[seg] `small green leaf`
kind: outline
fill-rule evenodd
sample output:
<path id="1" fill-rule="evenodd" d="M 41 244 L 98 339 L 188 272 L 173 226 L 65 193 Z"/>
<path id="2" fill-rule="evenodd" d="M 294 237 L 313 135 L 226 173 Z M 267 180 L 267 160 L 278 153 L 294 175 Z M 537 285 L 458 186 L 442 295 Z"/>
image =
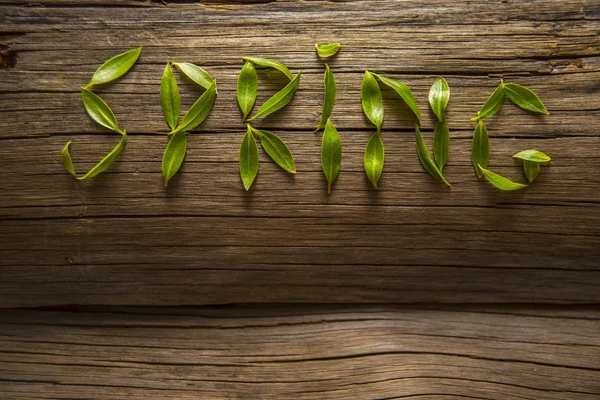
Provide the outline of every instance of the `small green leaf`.
<path id="1" fill-rule="evenodd" d="M 184 159 L 186 153 L 187 143 L 186 134 L 182 129 L 170 137 L 170 140 L 164 152 L 162 162 L 162 169 L 165 187 L 167 186 L 169 181 L 178 171 Z"/>
<path id="2" fill-rule="evenodd" d="M 337 53 L 341 46 L 341 44 L 337 43 L 331 43 L 324 45 L 320 46 L 317 44 L 315 44 L 315 47 L 318 54 L 322 57 L 328 57 L 332 56 Z"/>
<path id="3" fill-rule="evenodd" d="M 63 163 L 65 168 L 71 175 L 76 176 L 76 174 L 74 166 L 72 162 L 72 159 L 69 152 L 69 148 L 72 142 L 70 140 L 64 147 L 61 154 L 62 156 Z"/>
<path id="4" fill-rule="evenodd" d="M 523 164 L 524 171 L 528 179 L 529 183 L 532 183 L 535 179 L 539 173 L 540 169 L 540 163 L 532 161 L 525 160 L 524 159 Z"/>
<path id="5" fill-rule="evenodd" d="M 120 155 L 124 149 L 126 145 L 127 139 L 127 135 L 125 129 L 121 133 L 122 137 L 118 144 L 112 149 L 110 153 L 106 156 L 83 176 L 76 179 L 81 180 L 90 178 L 95 176 L 104 171 L 113 164 Z"/>
<path id="6" fill-rule="evenodd" d="M 416 145 L 417 153 L 420 161 L 422 165 L 429 174 L 436 179 L 441 181 L 447 185 L 447 186 L 451 186 L 449 182 L 445 179 L 441 172 L 432 160 L 425 144 L 423 138 L 417 124 L 415 125 Z"/>
<path id="7" fill-rule="evenodd" d="M 340 137 L 337 130 L 329 118 L 328 118 L 322 139 L 321 159 L 322 169 L 328 182 L 328 195 L 331 191 L 331 186 L 338 176 L 341 166 L 342 149 Z"/>
<path id="8" fill-rule="evenodd" d="M 99 124 L 107 128 L 116 132 L 121 133 L 115 115 L 107 104 L 98 96 L 92 92 L 82 87 L 82 97 L 83 103 L 89 116 Z"/>
<path id="9" fill-rule="evenodd" d="M 213 81 L 212 85 L 208 88 L 192 106 L 184 116 L 180 124 L 171 134 L 174 134 L 180 131 L 188 131 L 192 130 L 202 123 L 207 118 L 211 111 L 216 97 L 216 81 Z"/>
<path id="10" fill-rule="evenodd" d="M 440 77 L 439 76 L 433 84 L 430 89 L 428 97 L 430 105 L 434 113 L 437 117 L 440 122 L 445 118 L 445 112 L 447 105 L 449 101 L 450 94 L 450 90 L 448 85 L 444 78 Z"/>
<path id="11" fill-rule="evenodd" d="M 366 70 L 362 84 L 361 91 L 362 106 L 363 111 L 369 120 L 377 127 L 377 131 L 380 132 L 384 116 L 384 111 L 381 91 L 377 82 L 372 73 Z"/>
<path id="12" fill-rule="evenodd" d="M 175 78 L 173 74 L 169 63 L 167 63 L 161 80 L 160 91 L 160 97 L 163 114 L 167 123 L 171 130 L 175 129 L 178 123 L 180 110 L 180 97 L 179 92 Z"/>
<path id="13" fill-rule="evenodd" d="M 433 138 L 433 146 L 434 158 L 437 165 L 441 173 L 444 166 L 448 159 L 449 151 L 449 130 L 446 119 L 442 121 L 438 121 L 435 126 Z"/>
<path id="14" fill-rule="evenodd" d="M 497 188 L 505 191 L 509 191 L 521 189 L 527 187 L 527 185 L 522 184 L 514 182 L 500 175 L 490 171 L 484 168 L 483 166 L 479 165 L 479 168 L 485 178 Z"/>
<path id="15" fill-rule="evenodd" d="M 384 84 L 389 87 L 393 89 L 402 99 L 405 103 L 411 110 L 417 119 L 419 124 L 421 124 L 421 120 L 420 111 L 416 102 L 409 87 L 403 83 L 399 81 L 388 78 L 377 74 L 372 74 L 376 77 Z"/>
<path id="16" fill-rule="evenodd" d="M 200 67 L 194 64 L 188 63 L 183 63 L 173 62 L 172 64 L 180 69 L 180 71 L 195 83 L 204 88 L 207 89 L 211 86 L 214 80 L 210 74 L 206 71 Z"/>
<path id="17" fill-rule="evenodd" d="M 334 76 L 332 72 L 327 64 L 325 64 L 326 69 L 324 75 L 324 100 L 322 114 L 320 122 L 318 128 L 313 132 L 316 132 L 322 128 L 326 123 L 330 116 L 332 112 L 335 101 L 336 95 L 336 82 Z"/>
<path id="18" fill-rule="evenodd" d="M 488 133 L 486 128 L 482 120 L 479 120 L 477 125 L 474 131 L 472 143 L 472 162 L 478 177 L 480 178 L 482 177 L 482 173 L 479 168 L 479 165 L 487 167 L 489 159 L 490 146 Z"/>
<path id="19" fill-rule="evenodd" d="M 364 168 L 367 176 L 375 189 L 378 189 L 378 182 L 382 173 L 384 162 L 384 148 L 380 132 L 377 132 L 371 136 L 364 153 Z"/>
<path id="20" fill-rule="evenodd" d="M 241 144 L 239 158 L 239 165 L 240 175 L 244 186 L 247 192 L 249 190 L 258 173 L 259 163 L 259 158 L 257 145 L 254 137 L 252 133 L 252 128 L 248 125 L 247 131 Z"/>
<path id="21" fill-rule="evenodd" d="M 283 141 L 278 136 L 271 132 L 264 130 L 259 130 L 252 128 L 250 129 L 260 137 L 261 145 L 273 161 L 274 161 L 281 167 L 290 173 L 294 173 L 296 172 L 294 160 L 292 153 Z"/>
<path id="22" fill-rule="evenodd" d="M 510 83 L 506 83 L 504 86 L 504 91 L 506 95 L 514 104 L 523 109 L 537 113 L 548 115 L 549 113 L 537 95 L 531 90 L 521 85 Z"/>
<path id="23" fill-rule="evenodd" d="M 266 101 L 259 109 L 254 116 L 247 120 L 251 121 L 259 117 L 263 117 L 271 114 L 287 105 L 291 101 L 295 94 L 297 90 L 300 80 L 301 74 L 301 70 L 292 81 L 285 87 L 278 92 Z"/>
<path id="24" fill-rule="evenodd" d="M 237 100 L 240 108 L 243 114 L 243 120 L 245 120 L 254 106 L 256 100 L 258 83 L 257 80 L 257 74 L 254 65 L 249 61 L 247 61 L 242 68 L 239 75 L 237 86 Z"/>
<path id="25" fill-rule="evenodd" d="M 257 66 L 269 68 L 273 68 L 281 72 L 288 77 L 290 81 L 293 80 L 293 76 L 287 67 L 282 63 L 274 59 L 261 58 L 247 57 L 243 57 L 244 60 L 249 61 Z"/>
<path id="26" fill-rule="evenodd" d="M 139 47 L 125 52 L 113 57 L 100 66 L 94 74 L 90 82 L 86 87 L 87 88 L 94 85 L 107 83 L 116 79 L 123 75 L 134 65 L 138 58 L 143 47 Z"/>
<path id="27" fill-rule="evenodd" d="M 502 82 L 495 90 L 492 94 L 486 101 L 479 112 L 477 117 L 470 119 L 475 121 L 488 118 L 492 116 L 500 110 L 503 104 L 505 98 L 504 87 Z"/>
<path id="28" fill-rule="evenodd" d="M 530 150 L 525 150 L 515 154 L 513 157 L 520 159 L 534 162 L 539 163 L 544 163 L 548 162 L 552 159 L 542 152 L 534 149 L 528 149 Z"/>

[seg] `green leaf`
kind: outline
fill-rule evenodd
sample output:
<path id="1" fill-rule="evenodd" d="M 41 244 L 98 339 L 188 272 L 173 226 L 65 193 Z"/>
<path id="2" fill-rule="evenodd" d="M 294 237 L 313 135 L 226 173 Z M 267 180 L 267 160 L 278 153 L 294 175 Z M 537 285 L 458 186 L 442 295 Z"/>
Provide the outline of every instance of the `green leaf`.
<path id="1" fill-rule="evenodd" d="M 240 72 L 237 85 L 237 100 L 240 108 L 243 114 L 243 120 L 245 120 L 254 106 L 256 100 L 258 83 L 257 80 L 257 74 L 254 66 L 251 62 L 247 61 L 243 66 Z"/>
<path id="2" fill-rule="evenodd" d="M 76 179 L 81 180 L 90 178 L 95 176 L 104 171 L 113 164 L 120 155 L 124 149 L 126 145 L 127 139 L 127 135 L 125 129 L 121 133 L 122 136 L 120 142 L 112 149 L 110 153 L 106 156 L 83 176 Z"/>
<path id="3" fill-rule="evenodd" d="M 330 193 L 332 184 L 336 179 L 339 173 L 341 166 L 342 149 L 340 137 L 337 130 L 331 121 L 328 118 L 322 139 L 321 159 L 322 169 L 328 182 L 328 194 Z"/>
<path id="4" fill-rule="evenodd" d="M 200 67 L 194 64 L 188 63 L 181 63 L 173 62 L 172 64 L 180 69 L 181 72 L 185 75 L 191 80 L 203 88 L 208 89 L 212 85 L 214 80 L 210 74 L 206 71 Z"/>
<path id="5" fill-rule="evenodd" d="M 369 120 L 377 127 L 377 131 L 380 132 L 384 116 L 383 104 L 381 91 L 377 82 L 372 73 L 366 70 L 362 84 L 361 91 L 362 106 L 363 111 Z"/>
<path id="6" fill-rule="evenodd" d="M 540 163 L 532 161 L 524 160 L 523 162 L 523 166 L 526 177 L 527 176 L 529 183 L 532 183 L 535 179 L 539 173 L 540 169 Z"/>
<path id="7" fill-rule="evenodd" d="M 249 190 L 258 173 L 259 163 L 259 158 L 257 145 L 254 137 L 252 133 L 252 128 L 248 125 L 247 131 L 241 144 L 239 158 L 239 165 L 240 175 L 244 186 L 247 192 Z"/>
<path id="8" fill-rule="evenodd" d="M 72 162 L 72 159 L 69 152 L 69 148 L 72 142 L 70 140 L 64 147 L 61 154 L 62 156 L 63 163 L 65 168 L 71 175 L 76 176 L 76 174 L 74 166 Z"/>
<path id="9" fill-rule="evenodd" d="M 479 168 L 479 164 L 480 166 L 487 167 L 489 159 L 490 146 L 488 133 L 486 128 L 482 120 L 479 121 L 474 131 L 472 143 L 472 162 L 478 177 L 480 178 L 482 177 L 482 173 Z"/>
<path id="10" fill-rule="evenodd" d="M 282 63 L 274 59 L 260 58 L 247 57 L 243 57 L 244 60 L 251 62 L 257 66 L 269 68 L 273 68 L 281 72 L 288 77 L 290 81 L 293 80 L 293 76 L 287 67 Z"/>
<path id="11" fill-rule="evenodd" d="M 433 177 L 443 182 L 448 186 L 451 186 L 449 182 L 445 179 L 441 172 L 432 160 L 425 144 L 423 138 L 417 124 L 415 125 L 416 145 L 417 153 L 420 161 L 422 165 L 429 174 Z"/>
<path id="12" fill-rule="evenodd" d="M 521 189 L 527 187 L 527 185 L 522 184 L 514 182 L 500 175 L 486 169 L 483 166 L 479 165 L 479 168 L 485 178 L 497 188 L 505 191 L 509 191 Z"/>
<path id="13" fill-rule="evenodd" d="M 504 87 L 502 82 L 494 91 L 491 95 L 486 101 L 478 113 L 477 117 L 470 119 L 475 121 L 491 117 L 500 110 L 503 104 L 505 98 Z"/>
<path id="14" fill-rule="evenodd" d="M 332 56 L 337 53 L 338 50 L 340 49 L 341 45 L 340 43 L 332 43 L 320 46 L 317 44 L 315 44 L 315 47 L 318 54 L 322 57 L 328 57 Z"/>
<path id="15" fill-rule="evenodd" d="M 421 124 L 421 120 L 420 111 L 416 102 L 409 87 L 403 83 L 399 81 L 388 78 L 377 74 L 372 74 L 376 77 L 384 84 L 389 87 L 393 89 L 402 99 L 405 103 L 411 110 L 417 119 L 419 124 Z"/>
<path id="16" fill-rule="evenodd" d="M 184 116 L 180 124 L 171 134 L 174 134 L 180 131 L 188 131 L 192 130 L 202 123 L 207 118 L 211 111 L 216 97 L 216 81 L 213 81 L 212 85 L 208 88 L 192 106 Z"/>
<path id="17" fill-rule="evenodd" d="M 324 100 L 322 114 L 320 122 L 318 128 L 313 132 L 316 132 L 322 128 L 326 123 L 330 116 L 332 112 L 335 101 L 336 95 L 336 82 L 334 76 L 332 72 L 327 64 L 325 64 L 326 69 L 324 75 Z"/>
<path id="18" fill-rule="evenodd" d="M 384 165 L 384 148 L 380 133 L 381 132 L 377 132 L 371 136 L 364 153 L 364 168 L 367 176 L 375 189 L 378 189 L 378 184 Z"/>
<path id="19" fill-rule="evenodd" d="M 504 91 L 506 95 L 514 104 L 523 109 L 537 113 L 548 115 L 549 113 L 537 95 L 531 90 L 521 85 L 510 83 L 504 83 Z"/>
<path id="20" fill-rule="evenodd" d="M 435 126 L 433 138 L 433 148 L 434 158 L 437 165 L 441 173 L 444 166 L 448 159 L 449 151 L 449 130 L 446 119 L 443 121 L 438 121 Z"/>
<path id="21" fill-rule="evenodd" d="M 440 122 L 445 118 L 445 112 L 447 105 L 449 101 L 450 94 L 450 90 L 448 85 L 444 78 L 440 77 L 439 76 L 433 84 L 430 89 L 428 97 L 430 105 L 434 113 L 437 117 Z"/>
<path id="22" fill-rule="evenodd" d="M 185 157 L 187 145 L 187 140 L 185 131 L 181 130 L 170 137 L 170 140 L 164 152 L 162 162 L 162 169 L 165 187 L 167 186 L 169 181 L 178 171 Z"/>
<path id="23" fill-rule="evenodd" d="M 300 80 L 301 74 L 301 70 L 292 81 L 285 87 L 278 92 L 266 101 L 259 109 L 254 116 L 247 120 L 251 121 L 259 117 L 263 117 L 271 114 L 287 105 L 291 101 L 295 94 L 297 90 Z"/>
<path id="24" fill-rule="evenodd" d="M 100 66 L 94 74 L 90 82 L 86 87 L 87 88 L 94 85 L 107 83 L 116 79 L 123 75 L 134 65 L 138 58 L 143 47 L 139 47 L 125 52 L 113 57 Z"/>
<path id="25" fill-rule="evenodd" d="M 175 78 L 173 74 L 169 63 L 167 63 L 161 79 L 160 92 L 160 97 L 163 114 L 167 123 L 171 130 L 175 129 L 178 123 L 180 110 L 180 97 L 179 92 Z"/>
<path id="26" fill-rule="evenodd" d="M 294 160 L 292 153 L 283 141 L 278 136 L 271 132 L 264 130 L 259 130 L 251 128 L 254 133 L 258 134 L 261 142 L 261 145 L 273 161 L 274 161 L 281 167 L 290 173 L 294 173 L 296 172 Z"/>
<path id="27" fill-rule="evenodd" d="M 107 104 L 98 96 L 92 92 L 82 87 L 82 97 L 83 103 L 89 116 L 99 124 L 107 128 L 116 132 L 121 133 L 115 115 Z"/>
<path id="28" fill-rule="evenodd" d="M 520 159 L 534 162 L 539 163 L 544 163 L 548 162 L 552 159 L 542 152 L 534 149 L 529 149 L 517 153 L 512 157 Z"/>

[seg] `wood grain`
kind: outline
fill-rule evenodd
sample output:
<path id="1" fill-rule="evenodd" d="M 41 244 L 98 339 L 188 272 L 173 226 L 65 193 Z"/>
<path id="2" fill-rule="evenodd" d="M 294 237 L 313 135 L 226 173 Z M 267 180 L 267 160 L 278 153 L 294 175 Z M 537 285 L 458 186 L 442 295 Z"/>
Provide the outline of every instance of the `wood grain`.
<path id="1" fill-rule="evenodd" d="M 204 2 L 197 4 L 125 1 L 76 1 L 45 0 L 24 8 L 18 0 L 0 6 L 1 53 L 0 96 L 0 307 L 72 304 L 190 305 L 241 302 L 385 302 L 596 303 L 600 300 L 600 216 L 597 165 L 600 154 L 600 5 L 595 1 L 426 2 L 364 1 L 338 2 Z M 365 68 L 405 81 L 411 87 L 423 114 L 423 132 L 430 146 L 434 120 L 426 102 L 428 87 L 441 74 L 450 84 L 452 95 L 447 114 L 451 131 L 451 153 L 445 172 L 453 187 L 449 190 L 430 178 L 418 163 L 409 111 L 387 90 L 383 135 L 387 159 L 379 193 L 371 190 L 362 170 L 362 152 L 372 131 L 360 108 L 359 87 Z M 261 154 L 260 173 L 251 193 L 244 193 L 237 170 L 237 156 L 244 129 L 235 100 L 235 84 L 243 55 L 274 57 L 286 63 L 294 72 L 303 71 L 300 89 L 289 107 L 256 123 L 283 136 L 296 157 L 297 175 L 287 175 Z M 167 190 L 161 184 L 160 158 L 167 141 L 158 98 L 160 75 L 167 59 L 200 63 L 218 80 L 219 95 L 211 117 L 189 137 L 189 150 L 182 170 Z M 547 118 L 529 114 L 508 103 L 487 123 L 492 139 L 491 169 L 520 182 L 526 179 L 511 155 L 526 148 L 538 148 L 554 158 L 530 188 L 517 193 L 501 193 L 475 177 L 470 162 L 471 119 L 501 78 L 534 88 L 551 112 Z M 82 109 L 79 91 L 102 61 L 123 50 L 144 45 L 139 63 L 122 80 L 98 89 L 130 134 L 127 150 L 110 170 L 89 182 L 76 182 L 63 170 L 59 152 L 66 141 L 73 140 L 72 153 L 78 171 L 86 171 L 119 140 L 93 124 Z M 323 62 L 315 56 L 314 44 L 336 40 L 345 47 L 329 62 L 338 82 L 338 99 L 332 117 L 341 134 L 344 154 L 341 174 L 329 197 L 319 164 L 320 136 L 312 134 L 321 111 Z M 261 102 L 284 83 L 276 73 L 260 72 Z M 199 94 L 179 76 L 185 109 Z"/>
<path id="2" fill-rule="evenodd" d="M 74 308 L 68 311 L 12 310 L 0 311 L 0 373 L 4 399 L 66 399 L 70 398 L 117 399 L 171 398 L 268 399 L 292 398 L 296 399 L 401 398 L 436 399 L 555 399 L 590 400 L 600 396 L 600 313 L 590 308 L 560 308 L 472 307 L 435 309 L 418 307 L 336 305 L 327 307 L 307 306 L 216 307 L 191 309 L 137 308 Z"/>

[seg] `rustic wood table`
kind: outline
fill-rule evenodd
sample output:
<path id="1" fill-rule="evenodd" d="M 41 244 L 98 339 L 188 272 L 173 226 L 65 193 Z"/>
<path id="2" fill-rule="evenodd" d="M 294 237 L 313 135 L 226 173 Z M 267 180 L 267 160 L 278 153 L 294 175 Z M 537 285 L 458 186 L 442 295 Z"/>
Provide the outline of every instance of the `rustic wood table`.
<path id="1" fill-rule="evenodd" d="M 600 69 L 600 4 L 599 0 L 409 1 L 262 1 L 10 0 L 0 2 L 0 174 L 0 399 L 202 399 L 206 398 L 339 399 L 413 398 L 432 399 L 600 399 Z M 365 69 L 381 73 L 409 84 L 423 113 L 423 136 L 430 146 L 435 117 L 428 109 L 427 91 L 437 76 L 444 76 L 452 89 L 447 113 L 451 134 L 450 160 L 444 170 L 452 189 L 432 179 L 418 163 L 411 114 L 388 90 L 384 90 L 386 160 L 379 191 L 373 191 L 363 171 L 362 155 L 373 128 L 362 114 L 359 88 Z M 298 93 L 288 107 L 256 123 L 281 135 L 296 157 L 297 175 L 286 174 L 261 153 L 260 173 L 250 193 L 243 190 L 238 173 L 238 149 L 245 131 L 235 97 L 237 77 L 244 55 L 279 59 L 302 77 Z M 211 116 L 188 136 L 188 153 L 182 169 L 167 189 L 162 185 L 161 159 L 167 138 L 158 95 L 160 78 L 167 60 L 201 64 L 218 80 L 219 94 Z M 543 100 L 551 115 L 536 116 L 507 103 L 487 124 L 491 140 L 490 169 L 523 183 L 523 171 L 511 155 L 526 148 L 538 148 L 553 157 L 530 188 L 505 194 L 476 178 L 470 159 L 474 115 L 501 79 L 531 87 Z M 70 139 L 76 169 L 86 171 L 115 145 L 119 138 L 94 124 L 83 109 L 79 90 L 102 62 L 119 52 L 144 45 L 139 61 L 124 78 L 98 89 L 130 136 L 122 157 L 106 172 L 89 181 L 77 181 L 63 169 L 60 151 Z M 338 96 L 332 117 L 343 140 L 342 171 L 329 196 L 320 166 L 320 134 L 313 134 L 321 113 L 324 62 L 315 55 L 314 43 L 342 42 L 342 50 L 328 62 L 338 79 Z M 261 102 L 284 82 L 277 73 L 260 72 Z M 185 110 L 199 93 L 178 75 Z"/>

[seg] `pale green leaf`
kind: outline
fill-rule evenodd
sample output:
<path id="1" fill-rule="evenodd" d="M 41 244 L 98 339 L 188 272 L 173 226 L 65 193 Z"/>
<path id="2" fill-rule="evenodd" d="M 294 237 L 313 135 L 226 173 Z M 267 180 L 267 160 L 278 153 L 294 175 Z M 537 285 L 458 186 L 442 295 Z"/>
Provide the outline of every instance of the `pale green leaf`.
<path id="1" fill-rule="evenodd" d="M 138 58 L 143 47 L 139 47 L 125 52 L 113 57 L 100 66 L 94 74 L 90 82 L 86 87 L 86 88 L 94 85 L 107 83 L 116 79 L 123 75 L 134 65 Z"/>
<path id="2" fill-rule="evenodd" d="M 540 163 L 532 161 L 524 160 L 523 162 L 523 166 L 526 177 L 527 176 L 529 183 L 532 183 L 535 179 L 539 173 L 540 169 Z"/>
<path id="3" fill-rule="evenodd" d="M 76 179 L 81 180 L 90 178 L 95 176 L 104 171 L 112 165 L 117 159 L 125 148 L 127 140 L 127 135 L 124 129 L 121 133 L 122 137 L 118 144 L 112 149 L 110 153 L 103 158 L 100 162 L 93 167 L 83 176 Z"/>
<path id="4" fill-rule="evenodd" d="M 479 165 L 479 168 L 485 178 L 497 188 L 505 191 L 509 191 L 521 189 L 527 187 L 527 185 L 522 184 L 514 182 L 500 175 L 486 169 L 483 166 Z"/>
<path id="5" fill-rule="evenodd" d="M 336 95 L 336 82 L 334 76 L 332 72 L 327 64 L 325 64 L 326 69 L 324 75 L 324 98 L 322 114 L 321 119 L 319 125 L 315 131 L 316 132 L 322 128 L 326 123 L 330 116 L 332 112 L 335 101 Z"/>
<path id="6" fill-rule="evenodd" d="M 530 149 L 528 150 L 524 150 L 513 155 L 514 158 L 530 161 L 538 163 L 544 163 L 548 162 L 552 159 L 542 152 L 534 149 Z"/>
<path id="7" fill-rule="evenodd" d="M 324 45 L 320 46 L 317 44 L 315 44 L 315 47 L 318 54 L 322 57 L 328 57 L 332 56 L 337 53 L 341 46 L 341 44 L 337 43 L 331 43 Z"/>
<path id="8" fill-rule="evenodd" d="M 328 193 L 331 193 L 331 186 L 338 176 L 341 166 L 342 149 L 340 137 L 337 130 L 331 121 L 328 118 L 324 131 L 322 139 L 321 159 L 322 169 L 328 182 Z"/>
<path id="9" fill-rule="evenodd" d="M 216 80 L 211 85 L 192 106 L 184 116 L 180 124 L 171 134 L 174 134 L 180 131 L 188 131 L 192 130 L 202 123 L 207 118 L 211 111 L 216 97 Z"/>
<path id="10" fill-rule="evenodd" d="M 450 90 L 448 85 L 444 78 L 438 77 L 431 87 L 429 92 L 428 99 L 431 107 L 434 113 L 437 117 L 439 121 L 445 120 L 445 112 L 447 105 L 449 101 L 450 94 Z"/>
<path id="11" fill-rule="evenodd" d="M 363 111 L 367 117 L 376 127 L 378 132 L 381 131 L 384 115 L 383 101 L 381 91 L 375 78 L 371 72 L 365 70 L 365 73 L 361 88 L 361 98 Z"/>
<path id="12" fill-rule="evenodd" d="M 377 132 L 371 136 L 364 153 L 364 169 L 369 180 L 375 189 L 378 189 L 378 182 L 382 173 L 384 162 L 384 148 L 380 133 Z"/>
<path id="13" fill-rule="evenodd" d="M 194 64 L 190 63 L 183 63 L 173 62 L 172 64 L 180 69 L 180 71 L 196 84 L 206 89 L 207 89 L 212 85 L 214 80 L 210 74 L 202 68 Z"/>
<path id="14" fill-rule="evenodd" d="M 186 132 L 181 130 L 170 136 L 170 140 L 164 152 L 162 162 L 162 169 L 165 187 L 167 186 L 169 181 L 178 171 L 184 159 L 186 153 L 187 143 Z"/>
<path id="15" fill-rule="evenodd" d="M 411 110 L 417 119 L 419 124 L 421 124 L 421 118 L 420 111 L 416 102 L 409 87 L 403 83 L 399 81 L 388 78 L 377 74 L 372 74 L 376 77 L 384 84 L 394 90 L 402 99 L 405 103 Z"/>
<path id="16" fill-rule="evenodd" d="M 258 83 L 257 80 L 257 74 L 254 65 L 248 60 L 243 66 L 238 77 L 237 90 L 237 100 L 240 108 L 243 114 L 243 120 L 245 120 L 254 106 L 256 100 Z"/>
<path id="17" fill-rule="evenodd" d="M 296 172 L 293 155 L 287 146 L 278 136 L 271 132 L 264 130 L 259 130 L 251 128 L 259 137 L 263 148 L 273 161 L 288 172 L 292 173 Z"/>
<path id="18" fill-rule="evenodd" d="M 254 137 L 252 133 L 252 128 L 248 125 L 247 131 L 241 144 L 239 156 L 239 165 L 240 175 L 244 186 L 247 191 L 249 190 L 258 173 L 259 163 L 259 158 L 257 145 Z"/>
<path id="19" fill-rule="evenodd" d="M 432 160 L 425 144 L 423 138 L 419 129 L 417 125 L 415 125 L 416 147 L 418 156 L 420 161 L 422 165 L 429 174 L 436 179 L 440 180 L 448 186 L 451 186 L 449 182 L 445 179 L 441 172 Z"/>
<path id="20" fill-rule="evenodd" d="M 180 111 L 180 97 L 179 92 L 175 78 L 173 74 L 169 63 L 167 63 L 161 79 L 160 92 L 160 97 L 163 114 L 166 122 L 170 129 L 174 130 L 178 123 Z"/>
<path id="21" fill-rule="evenodd" d="M 482 173 L 479 168 L 479 164 L 480 166 L 487 167 L 489 159 L 490 147 L 489 138 L 487 130 L 482 120 L 479 120 L 477 125 L 474 131 L 472 143 L 472 162 L 478 177 L 480 178 L 482 177 Z"/>
<path id="22" fill-rule="evenodd" d="M 503 104 L 505 98 L 504 87 L 502 82 L 494 91 L 486 101 L 478 113 L 477 117 L 470 119 L 474 121 L 488 118 L 492 116 L 500 110 Z"/>
<path id="23" fill-rule="evenodd" d="M 537 95 L 531 90 L 523 86 L 512 83 L 504 83 L 504 91 L 506 95 L 514 104 L 523 109 L 537 113 L 548 115 L 549 113 Z"/>
<path id="24" fill-rule="evenodd" d="M 259 109 L 254 116 L 247 120 L 251 121 L 259 117 L 263 117 L 271 114 L 287 105 L 292 99 L 297 91 L 300 80 L 301 74 L 301 70 L 292 81 L 288 83 L 288 85 L 282 89 L 266 101 Z"/>
<path id="25" fill-rule="evenodd" d="M 121 133 L 115 115 L 107 104 L 98 96 L 92 92 L 82 87 L 82 98 L 85 109 L 91 118 L 99 124 L 116 132 Z"/>
<path id="26" fill-rule="evenodd" d="M 290 81 L 293 80 L 293 76 L 287 67 L 282 63 L 277 60 L 273 59 L 262 58 L 250 57 L 243 57 L 244 60 L 251 62 L 257 66 L 269 68 L 273 68 L 283 73 Z"/>
<path id="27" fill-rule="evenodd" d="M 72 142 L 70 140 L 64 147 L 61 154 L 62 156 L 63 163 L 65 168 L 71 175 L 76 176 L 76 172 L 69 152 L 69 148 Z"/>
<path id="28" fill-rule="evenodd" d="M 443 168 L 448 159 L 449 153 L 449 130 L 446 119 L 442 121 L 438 121 L 435 126 L 434 130 L 433 141 L 433 147 L 434 159 L 441 173 L 443 170 Z"/>

